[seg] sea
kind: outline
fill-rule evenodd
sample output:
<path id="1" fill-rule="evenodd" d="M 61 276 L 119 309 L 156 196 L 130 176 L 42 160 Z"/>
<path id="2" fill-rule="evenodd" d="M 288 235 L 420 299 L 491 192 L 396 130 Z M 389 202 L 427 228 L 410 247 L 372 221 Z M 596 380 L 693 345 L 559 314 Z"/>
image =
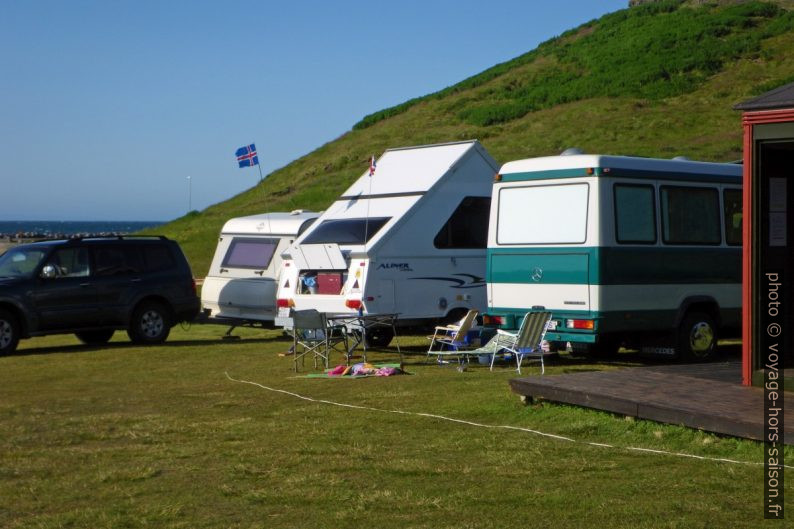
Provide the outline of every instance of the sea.
<path id="1" fill-rule="evenodd" d="M 0 220 L 0 238 L 56 238 L 74 236 L 103 235 L 114 234 L 128 234 L 137 232 L 144 229 L 156 227 L 162 225 L 164 221 L 60 221 L 44 220 L 22 221 L 6 221 Z"/>

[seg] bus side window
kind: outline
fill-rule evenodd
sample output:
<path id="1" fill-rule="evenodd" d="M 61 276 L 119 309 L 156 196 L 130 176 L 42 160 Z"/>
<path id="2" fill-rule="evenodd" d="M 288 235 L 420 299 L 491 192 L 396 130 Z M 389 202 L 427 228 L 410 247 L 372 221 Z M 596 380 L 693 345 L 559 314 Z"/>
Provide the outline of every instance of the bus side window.
<path id="1" fill-rule="evenodd" d="M 615 184 L 614 188 L 615 220 L 615 235 L 618 243 L 631 244 L 656 244 L 656 231 L 654 190 L 653 186 L 647 185 Z"/>
<path id="2" fill-rule="evenodd" d="M 722 241 L 720 223 L 719 192 L 715 188 L 661 186 L 660 194 L 663 242 L 667 244 L 713 245 L 719 245 Z"/>
<path id="3" fill-rule="evenodd" d="M 734 189 L 726 189 L 724 192 L 724 219 L 726 243 L 729 245 L 742 245 L 742 190 Z"/>

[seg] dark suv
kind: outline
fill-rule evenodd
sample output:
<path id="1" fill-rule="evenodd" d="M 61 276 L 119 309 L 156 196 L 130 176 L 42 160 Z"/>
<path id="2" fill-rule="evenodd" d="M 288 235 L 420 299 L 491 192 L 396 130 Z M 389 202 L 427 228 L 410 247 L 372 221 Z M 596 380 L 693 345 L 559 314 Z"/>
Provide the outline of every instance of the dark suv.
<path id="1" fill-rule="evenodd" d="M 178 322 L 191 320 L 199 313 L 200 302 L 188 263 L 177 243 L 164 237 L 123 236 L 108 238 L 79 238 L 18 245 L 0 256 L 0 355 L 14 351 L 20 338 L 60 333 L 73 333 L 86 344 L 105 344 L 117 329 L 126 329 L 132 342 L 144 344 L 161 343 L 166 339 L 172 326 Z"/>

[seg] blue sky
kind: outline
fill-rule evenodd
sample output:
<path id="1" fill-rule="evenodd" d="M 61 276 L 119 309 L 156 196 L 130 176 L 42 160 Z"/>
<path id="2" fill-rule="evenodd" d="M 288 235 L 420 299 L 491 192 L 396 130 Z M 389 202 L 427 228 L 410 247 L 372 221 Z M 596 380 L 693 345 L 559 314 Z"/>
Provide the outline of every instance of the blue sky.
<path id="1" fill-rule="evenodd" d="M 227 199 L 259 182 L 256 168 L 238 169 L 233 152 L 239 147 L 255 141 L 265 175 L 348 131 L 364 115 L 440 89 L 525 52 L 568 29 L 626 6 L 629 0 L 495 0 L 485 3 L 471 0 L 309 1 L 83 1 L 0 0 L 0 220 L 168 220 Z"/>

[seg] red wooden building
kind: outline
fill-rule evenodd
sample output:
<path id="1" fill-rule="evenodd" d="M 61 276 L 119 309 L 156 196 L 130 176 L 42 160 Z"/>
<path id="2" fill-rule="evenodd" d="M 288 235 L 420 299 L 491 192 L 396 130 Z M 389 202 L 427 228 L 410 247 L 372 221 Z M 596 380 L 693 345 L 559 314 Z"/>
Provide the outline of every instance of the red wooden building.
<path id="1" fill-rule="evenodd" d="M 794 246 L 790 243 L 794 237 L 794 83 L 776 89 L 734 107 L 743 111 L 744 143 L 743 216 L 743 357 L 742 380 L 745 385 L 762 383 L 764 366 L 771 360 L 778 360 L 778 368 L 793 367 L 794 324 Z"/>

